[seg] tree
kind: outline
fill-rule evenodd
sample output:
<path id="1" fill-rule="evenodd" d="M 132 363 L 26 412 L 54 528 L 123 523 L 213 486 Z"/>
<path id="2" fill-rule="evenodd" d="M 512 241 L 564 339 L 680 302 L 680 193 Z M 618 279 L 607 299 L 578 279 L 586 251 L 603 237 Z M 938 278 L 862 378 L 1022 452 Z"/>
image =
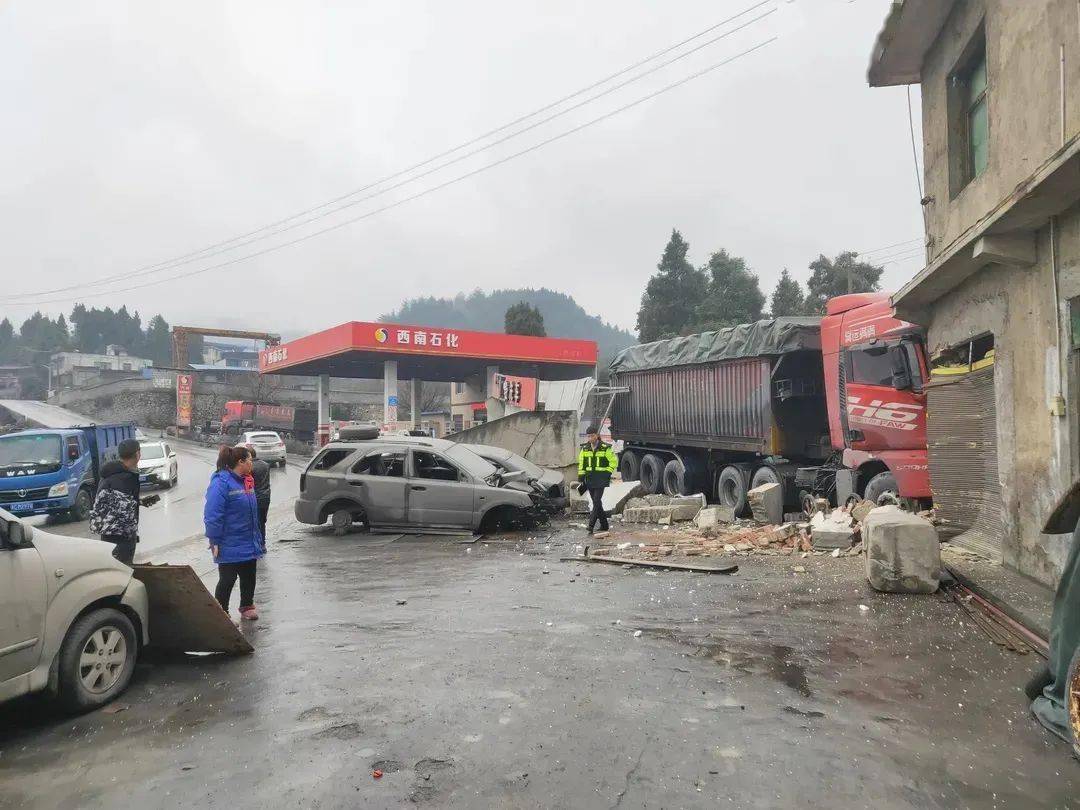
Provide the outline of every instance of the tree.
<path id="1" fill-rule="evenodd" d="M 722 249 L 713 253 L 701 272 L 709 274 L 708 288 L 704 298 L 700 299 L 695 311 L 694 331 L 709 331 L 754 321 L 761 318 L 766 299 L 760 289 L 758 277 L 747 267 L 744 258 L 732 256 Z"/>
<path id="2" fill-rule="evenodd" d="M 150 321 L 147 327 L 144 343 L 144 356 L 152 360 L 155 366 L 168 367 L 172 365 L 171 331 L 168 322 L 160 315 L 156 315 Z"/>
<path id="3" fill-rule="evenodd" d="M 524 335 L 542 337 L 546 337 L 544 320 L 538 308 L 530 305 L 523 300 L 507 308 L 504 318 L 504 330 L 506 334 Z"/>
<path id="4" fill-rule="evenodd" d="M 14 361 L 18 348 L 18 341 L 15 335 L 14 328 L 9 319 L 5 318 L 0 323 L 0 362 L 10 362 Z"/>
<path id="5" fill-rule="evenodd" d="M 805 298 L 799 282 L 792 278 L 787 268 L 784 268 L 772 294 L 771 303 L 771 314 L 773 318 L 805 315 L 806 310 Z"/>
<path id="6" fill-rule="evenodd" d="M 810 314 L 824 314 L 826 301 L 830 298 L 848 293 L 874 292 L 880 289 L 880 278 L 884 268 L 864 262 L 857 261 L 858 253 L 851 251 L 844 251 L 833 260 L 822 255 L 808 266 L 812 272 L 807 284 L 806 311 Z"/>
<path id="7" fill-rule="evenodd" d="M 678 335 L 687 331 L 693 324 L 696 304 L 705 296 L 708 285 L 706 272 L 694 268 L 686 257 L 690 246 L 674 228 L 657 267 L 658 272 L 650 278 L 642 297 L 637 319 L 637 327 L 640 341 L 648 342 Z"/>

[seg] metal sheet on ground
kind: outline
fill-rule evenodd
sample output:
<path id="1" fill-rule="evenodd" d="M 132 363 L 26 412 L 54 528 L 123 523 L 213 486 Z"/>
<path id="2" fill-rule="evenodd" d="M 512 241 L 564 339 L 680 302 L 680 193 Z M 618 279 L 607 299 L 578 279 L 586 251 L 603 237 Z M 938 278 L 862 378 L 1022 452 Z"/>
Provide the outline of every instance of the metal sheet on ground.
<path id="1" fill-rule="evenodd" d="M 136 565 L 134 577 L 146 585 L 149 599 L 150 625 L 150 643 L 152 647 L 189 652 L 219 652 L 233 655 L 250 654 L 254 649 L 189 565 Z"/>
<path id="2" fill-rule="evenodd" d="M 738 571 L 738 564 L 724 564 L 709 566 L 702 565 L 643 560 L 633 558 L 613 557 L 602 555 L 562 557 L 560 561 L 589 562 L 597 562 L 621 565 L 629 565 L 650 568 L 716 574 L 731 574 Z"/>

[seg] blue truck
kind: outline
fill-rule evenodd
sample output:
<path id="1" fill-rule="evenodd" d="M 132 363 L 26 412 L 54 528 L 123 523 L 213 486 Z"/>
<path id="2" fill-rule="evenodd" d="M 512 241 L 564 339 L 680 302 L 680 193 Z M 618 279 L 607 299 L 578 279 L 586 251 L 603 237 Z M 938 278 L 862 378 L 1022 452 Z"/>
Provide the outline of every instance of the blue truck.
<path id="1" fill-rule="evenodd" d="M 93 504 L 102 467 L 107 461 L 117 458 L 117 447 L 122 440 L 137 437 L 134 423 L 112 424 L 24 430 L 0 436 L 0 507 L 20 517 L 35 515 L 54 515 L 77 520 L 87 520 Z"/>

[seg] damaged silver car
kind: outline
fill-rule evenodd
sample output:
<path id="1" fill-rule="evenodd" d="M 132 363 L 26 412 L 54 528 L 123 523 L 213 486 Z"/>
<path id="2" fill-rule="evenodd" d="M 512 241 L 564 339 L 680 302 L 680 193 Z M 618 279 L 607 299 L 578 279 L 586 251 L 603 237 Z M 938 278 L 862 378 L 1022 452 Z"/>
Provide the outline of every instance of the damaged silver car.
<path id="1" fill-rule="evenodd" d="M 542 468 L 524 457 L 503 448 L 488 445 L 466 444 L 467 448 L 492 464 L 504 475 L 519 473 L 524 475 L 517 480 L 526 482 L 540 497 L 538 505 L 550 514 L 555 514 L 565 510 L 569 502 L 566 482 L 562 474 L 556 471 Z"/>
<path id="2" fill-rule="evenodd" d="M 344 439 L 327 444 L 310 462 L 300 479 L 300 493 L 293 508 L 298 522 L 320 526 L 328 521 L 341 534 L 355 523 L 369 528 L 408 531 L 449 530 L 482 532 L 533 525 L 544 520 L 549 513 L 540 505 L 543 499 L 520 471 L 503 471 L 465 446 L 441 439 L 404 436 L 389 436 L 354 440 Z"/>

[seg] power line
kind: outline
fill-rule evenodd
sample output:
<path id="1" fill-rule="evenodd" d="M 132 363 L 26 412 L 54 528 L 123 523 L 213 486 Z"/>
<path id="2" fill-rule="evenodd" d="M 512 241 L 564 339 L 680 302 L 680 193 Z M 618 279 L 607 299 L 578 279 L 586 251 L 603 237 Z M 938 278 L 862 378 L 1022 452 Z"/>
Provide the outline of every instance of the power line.
<path id="1" fill-rule="evenodd" d="M 857 252 L 856 255 L 861 257 L 899 247 L 905 245 L 913 244 L 917 242 L 923 242 L 922 238 L 915 238 L 875 248 Z"/>
<path id="2" fill-rule="evenodd" d="M 526 148 L 417 193 L 355 217 L 331 225 L 280 244 L 209 266 L 127 287 L 82 295 L 71 298 L 46 299 L 11 303 L 20 306 L 35 306 L 46 304 L 75 302 L 82 299 L 122 293 L 189 277 L 229 266 L 280 250 L 377 215 L 502 165 L 611 118 L 748 55 L 776 41 L 779 37 L 773 36 L 743 51 L 674 82 L 600 116 L 557 134 Z"/>
<path id="3" fill-rule="evenodd" d="M 619 90 L 746 28 L 775 12 L 774 7 L 743 24 L 605 90 L 492 142 L 454 158 L 419 174 L 342 205 L 337 204 L 422 168 L 561 105 L 642 66 L 776 0 L 761 1 L 685 39 L 604 78 L 516 119 L 414 165 L 386 176 L 330 200 L 254 230 L 159 263 L 68 286 L 23 293 L 9 293 L 6 297 L 13 299 L 31 298 L 63 292 L 103 286 L 116 282 L 151 275 L 213 257 L 295 229 L 375 198 L 395 189 L 424 178 L 528 132 Z M 292 221 L 327 208 L 332 209 L 298 222 Z"/>

